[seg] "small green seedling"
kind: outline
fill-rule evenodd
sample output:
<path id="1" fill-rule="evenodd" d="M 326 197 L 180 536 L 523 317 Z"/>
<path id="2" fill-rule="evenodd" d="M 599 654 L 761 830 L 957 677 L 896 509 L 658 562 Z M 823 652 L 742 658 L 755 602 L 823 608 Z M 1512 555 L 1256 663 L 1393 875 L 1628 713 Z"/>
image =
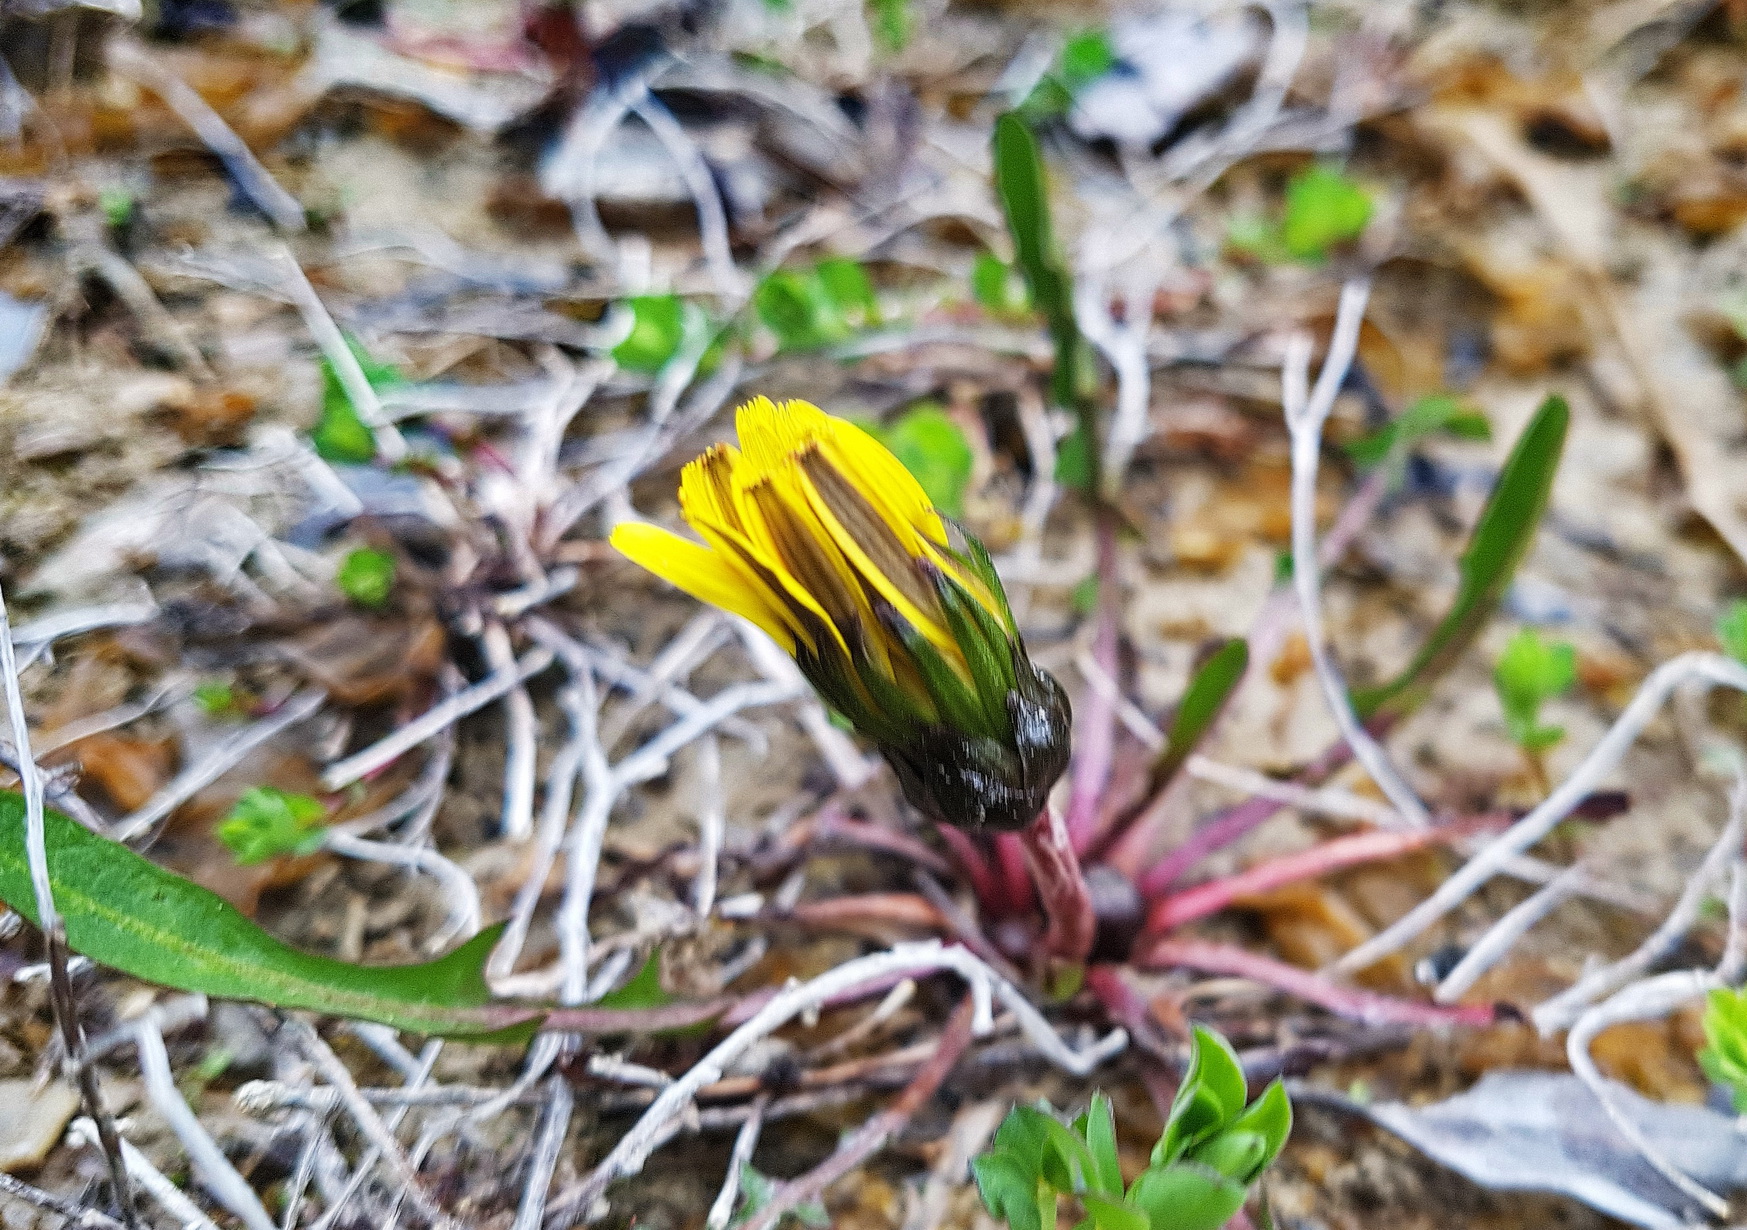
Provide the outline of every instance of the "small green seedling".
<path id="1" fill-rule="evenodd" d="M 1725 653 L 1740 662 L 1747 663 L 1747 599 L 1734 599 L 1718 618 L 1715 627 L 1717 637 Z"/>
<path id="2" fill-rule="evenodd" d="M 809 270 L 779 270 L 766 277 L 754 293 L 753 307 L 761 322 L 775 335 L 782 350 L 815 349 L 845 340 L 857 330 L 881 323 L 875 290 L 865 267 L 849 258 L 829 258 Z"/>
<path id="3" fill-rule="evenodd" d="M 1246 1106 L 1246 1083 L 1236 1056 L 1227 1042 L 1213 1031 L 1195 1027 L 1191 1061 L 1147 1169 L 1125 1188 L 1119 1162 L 1111 1101 L 1099 1092 L 1086 1112 L 1065 1126 L 1046 1105 L 1014 1108 L 996 1134 L 990 1149 L 973 1161 L 973 1171 L 987 1209 L 1014 1230 L 1054 1230 L 1059 1200 L 1076 1200 L 1085 1214 L 1077 1230 L 1218 1230 L 1240 1210 L 1253 1183 L 1276 1158 L 1291 1129 L 1291 1107 L 1281 1081 L 1273 1081 L 1258 1099 Z"/>
<path id="4" fill-rule="evenodd" d="M 1747 1114 L 1747 994 L 1741 990 L 1724 988 L 1710 991 L 1702 1023 L 1707 1045 L 1697 1053 L 1697 1060 L 1709 1079 L 1730 1091 L 1734 1107 L 1738 1113 Z"/>
<path id="5" fill-rule="evenodd" d="M 973 297 L 987 312 L 997 317 L 1013 317 L 1028 313 L 1031 305 L 1023 278 L 1015 267 L 1004 262 L 992 252 L 984 251 L 978 255 L 972 269 L 971 282 Z"/>
<path id="6" fill-rule="evenodd" d="M 1233 219 L 1227 230 L 1227 244 L 1231 248 L 1270 265 L 1291 262 L 1320 265 L 1334 248 L 1359 237 L 1372 216 L 1374 205 L 1371 195 L 1360 185 L 1334 168 L 1318 163 L 1295 175 L 1286 186 L 1284 214 L 1277 226 L 1266 219 L 1248 216 Z"/>
<path id="7" fill-rule="evenodd" d="M 1419 397 L 1399 416 L 1375 432 L 1353 441 L 1346 446 L 1347 453 L 1357 465 L 1369 468 L 1404 453 L 1422 439 L 1441 432 L 1459 439 L 1486 441 L 1491 439 L 1491 425 L 1485 414 L 1473 408 L 1462 398 L 1445 392 Z"/>
<path id="8" fill-rule="evenodd" d="M 1544 702 L 1569 690 L 1576 681 L 1575 650 L 1569 643 L 1544 641 L 1533 629 L 1523 629 L 1513 637 L 1495 666 L 1494 681 L 1512 738 L 1518 745 L 1531 754 L 1542 752 L 1562 741 L 1565 732 L 1562 727 L 1541 725 L 1538 712 Z"/>
<path id="9" fill-rule="evenodd" d="M 909 0 L 866 0 L 866 10 L 870 29 L 884 50 L 890 53 L 902 51 L 908 44 L 912 33 L 913 23 Z"/>
<path id="10" fill-rule="evenodd" d="M 1030 122 L 1044 121 L 1067 113 L 1079 93 L 1090 83 L 1115 68 L 1119 62 L 1106 31 L 1097 27 L 1077 32 L 1066 40 L 1053 67 L 1037 84 L 1020 105 L 1020 110 Z"/>
<path id="11" fill-rule="evenodd" d="M 748 1163 L 743 1164 L 740 1175 L 740 1207 L 730 1224 L 735 1227 L 749 1222 L 770 1203 L 777 1191 L 778 1183 Z M 833 1221 L 821 1199 L 815 1198 L 801 1203 L 790 1210 L 787 1216 L 808 1230 L 828 1230 Z"/>
<path id="12" fill-rule="evenodd" d="M 311 853 L 321 845 L 325 831 L 326 809 L 320 801 L 308 795 L 285 792 L 272 787 L 256 787 L 243 794 L 217 829 L 217 836 L 233 853 L 238 863 L 245 865 L 256 864 L 281 855 L 299 855 Z"/>
<path id="13" fill-rule="evenodd" d="M 197 706 L 209 717 L 220 718 L 235 716 L 242 710 L 234 688 L 229 684 L 214 679 L 198 684 L 193 693 L 193 698 Z"/>
<path id="14" fill-rule="evenodd" d="M 632 297 L 623 304 L 632 317 L 630 332 L 611 351 L 613 359 L 624 370 L 652 375 L 660 371 L 678 352 L 690 332 L 706 325 L 702 310 L 671 294 Z"/>
<path id="15" fill-rule="evenodd" d="M 389 553 L 369 548 L 360 548 L 347 553 L 336 574 L 336 583 L 344 594 L 357 605 L 372 609 L 380 609 L 387 604 L 396 575 L 395 557 Z"/>
<path id="16" fill-rule="evenodd" d="M 363 420 L 332 364 L 324 357 L 321 367 L 323 378 L 323 399 L 321 416 L 311 434 L 311 441 L 320 457 L 331 462 L 362 464 L 370 462 L 376 455 L 375 433 Z M 347 337 L 347 342 L 358 361 L 368 384 L 378 390 L 404 382 L 400 372 L 393 366 L 376 360 L 353 338 Z"/>
<path id="17" fill-rule="evenodd" d="M 973 469 L 973 455 L 971 447 L 957 423 L 936 403 L 925 402 L 906 412 L 889 426 L 874 433 L 917 480 L 933 503 L 950 517 L 963 516 L 963 500 Z"/>
<path id="18" fill-rule="evenodd" d="M 123 187 L 104 188 L 99 194 L 98 206 L 105 219 L 106 223 L 111 229 L 119 230 L 125 227 L 133 220 L 137 207 L 137 201 L 133 193 Z"/>

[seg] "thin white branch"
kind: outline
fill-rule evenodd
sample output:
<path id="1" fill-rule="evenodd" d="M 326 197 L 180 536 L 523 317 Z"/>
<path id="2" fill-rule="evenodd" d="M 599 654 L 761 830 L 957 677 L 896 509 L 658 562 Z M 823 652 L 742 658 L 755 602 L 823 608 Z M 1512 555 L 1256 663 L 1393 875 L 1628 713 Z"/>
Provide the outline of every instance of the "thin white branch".
<path id="1" fill-rule="evenodd" d="M 762 1129 L 764 1108 L 768 1105 L 769 1095 L 761 1092 L 753 1103 L 751 1113 L 738 1131 L 721 1188 L 706 1218 L 705 1230 L 725 1230 L 730 1225 L 740 1189 L 743 1172 L 750 1163 Z"/>
<path id="2" fill-rule="evenodd" d="M 512 1230 L 540 1230 L 544 1217 L 549 1190 L 573 1112 L 574 1096 L 568 1078 L 561 1072 L 549 1078 L 547 1107 L 529 1159 L 526 1164 L 527 1176 Z"/>
<path id="3" fill-rule="evenodd" d="M 510 667 L 495 671 L 479 682 L 459 691 L 433 706 L 417 718 L 370 746 L 325 768 L 321 780 L 324 791 L 339 790 L 388 764 L 409 750 L 441 732 L 455 722 L 490 703 L 550 665 L 555 657 L 549 649 L 536 646 Z"/>
<path id="4" fill-rule="evenodd" d="M 1084 335 L 1107 357 L 1118 379 L 1117 404 L 1109 423 L 1101 471 L 1107 499 L 1120 491 L 1123 476 L 1136 448 L 1146 436 L 1151 392 L 1151 368 L 1146 347 L 1153 319 L 1152 305 L 1157 283 L 1145 277 L 1133 278 L 1126 289 L 1126 318 L 1118 323 L 1106 302 L 1106 289 L 1101 274 L 1079 278 L 1074 299 L 1075 314 Z"/>
<path id="5" fill-rule="evenodd" d="M 1194 753 L 1185 763 L 1184 769 L 1190 776 L 1256 797 L 1268 799 L 1307 813 L 1370 823 L 1386 828 L 1401 828 L 1400 814 L 1387 804 L 1349 791 L 1332 788 L 1315 789 L 1270 777 L 1258 771 L 1225 764 Z"/>
<path id="6" fill-rule="evenodd" d="M 120 1150 L 127 1173 L 178 1222 L 182 1230 L 219 1230 L 216 1224 L 180 1189 L 170 1180 L 132 1143 L 124 1139 L 120 1141 Z M 97 1129 L 90 1119 L 81 1116 L 70 1125 L 68 1135 L 74 1143 L 93 1145 L 98 1143 Z"/>
<path id="7" fill-rule="evenodd" d="M 287 699 L 275 712 L 228 735 L 213 747 L 198 761 L 181 771 L 143 806 L 117 823 L 111 835 L 118 841 L 126 841 L 148 830 L 201 790 L 216 781 L 255 749 L 289 728 L 313 715 L 326 700 L 326 693 L 318 689 L 306 689 Z"/>
<path id="8" fill-rule="evenodd" d="M 724 836 L 726 812 L 722 789 L 722 773 L 719 741 L 714 734 L 706 734 L 697 742 L 699 848 L 699 866 L 694 882 L 692 896 L 693 909 L 700 920 L 708 919 L 714 907 L 718 886 L 718 863 Z"/>
<path id="9" fill-rule="evenodd" d="M 279 277 L 279 289 L 288 296 L 301 315 L 308 330 L 331 367 L 358 415 L 373 430 L 379 455 L 388 462 L 399 461 L 407 451 L 404 439 L 383 408 L 356 355 L 292 253 L 281 246 L 269 256 Z"/>
<path id="10" fill-rule="evenodd" d="M 1543 1037 L 1571 1026 L 1589 1005 L 1647 974 L 1653 965 L 1670 954 L 1697 921 L 1707 898 L 1727 873 L 1729 867 L 1743 856 L 1743 841 L 1747 834 L 1747 784 L 1739 779 L 1731 794 L 1727 821 L 1697 871 L 1689 878 L 1672 910 L 1655 931 L 1625 958 L 1588 972 L 1566 990 L 1535 1007 L 1530 1017 Z"/>
<path id="11" fill-rule="evenodd" d="M 324 834 L 323 847 L 342 856 L 400 866 L 429 874 L 439 882 L 447 909 L 446 924 L 425 942 L 432 951 L 442 950 L 456 936 L 473 934 L 480 929 L 482 917 L 480 898 L 475 880 L 465 870 L 433 848 L 400 843 L 367 840 L 331 827 Z"/>
<path id="12" fill-rule="evenodd" d="M 1456 1001 L 1487 971 L 1491 968 L 1533 927 L 1579 891 L 1583 874 L 1581 867 L 1573 866 L 1500 917 L 1469 949 L 1438 985 L 1434 997 L 1438 1002 L 1449 1003 Z"/>
<path id="13" fill-rule="evenodd" d="M 1370 290 L 1369 280 L 1356 279 L 1344 285 L 1328 353 L 1313 390 L 1307 387 L 1311 342 L 1305 335 L 1296 335 L 1289 344 L 1282 377 L 1285 418 L 1291 437 L 1292 471 L 1291 506 L 1294 583 L 1312 659 L 1328 705 L 1349 748 L 1410 828 L 1425 828 L 1432 822 L 1426 808 L 1395 768 L 1384 749 L 1369 735 L 1353 710 L 1347 685 L 1328 651 L 1321 616 L 1321 569 L 1316 549 L 1316 491 L 1323 429 L 1353 360 Z"/>
<path id="14" fill-rule="evenodd" d="M 188 1155 L 197 1177 L 220 1205 L 237 1217 L 250 1230 L 278 1230 L 251 1187 L 234 1167 L 188 1105 L 175 1084 L 161 1032 L 153 1014 L 148 1012 L 133 1026 L 135 1043 L 147 1096 L 155 1110 L 167 1121 Z"/>
<path id="15" fill-rule="evenodd" d="M 652 1151 L 702 1088 L 720 1078 L 730 1065 L 754 1045 L 805 1012 L 819 1008 L 837 994 L 880 978 L 945 970 L 955 972 L 969 984 L 974 1003 L 973 1029 L 979 1037 L 993 1029 L 992 1001 L 997 999 L 1013 1013 L 1025 1037 L 1046 1059 L 1074 1075 L 1083 1077 L 1127 1045 L 1127 1033 L 1119 1028 L 1082 1051 L 1068 1046 L 1023 994 L 966 949 L 932 942 L 898 945 L 888 951 L 853 959 L 802 984 L 788 987 L 710 1051 L 701 1061 L 661 1093 L 594 1171 L 565 1201 L 590 1220 L 604 1212 L 602 1197 L 612 1180 L 639 1172 Z"/>
<path id="16" fill-rule="evenodd" d="M 505 728 L 504 800 L 501 822 L 501 834 L 510 841 L 524 841 L 531 834 L 537 769 L 537 722 L 533 703 L 525 686 L 518 682 L 503 696 Z M 480 639 L 487 665 L 495 672 L 513 669 L 516 660 L 507 629 L 494 620 L 486 625 Z"/>
<path id="17" fill-rule="evenodd" d="M 712 172 L 700 148 L 661 101 L 651 94 L 644 83 L 630 110 L 646 124 L 674 161 L 694 201 L 698 217 L 701 247 L 719 294 L 732 306 L 746 295 L 747 281 L 733 263 L 726 211 Z"/>
<path id="18" fill-rule="evenodd" d="M 157 604 L 149 602 L 121 602 L 59 611 L 11 628 L 11 642 L 17 648 L 37 647 L 65 637 L 99 629 L 136 625 L 149 621 L 159 613 Z"/>
<path id="19" fill-rule="evenodd" d="M 1334 963 L 1333 969 L 1348 972 L 1366 967 L 1411 942 L 1505 868 L 1509 862 L 1539 842 L 1604 781 L 1676 688 L 1686 684 L 1725 686 L 1747 692 L 1747 667 L 1722 655 L 1696 652 L 1681 655 L 1660 666 L 1646 679 L 1618 719 L 1578 766 L 1545 800 L 1481 850 L 1424 901 L 1387 928 Z"/>

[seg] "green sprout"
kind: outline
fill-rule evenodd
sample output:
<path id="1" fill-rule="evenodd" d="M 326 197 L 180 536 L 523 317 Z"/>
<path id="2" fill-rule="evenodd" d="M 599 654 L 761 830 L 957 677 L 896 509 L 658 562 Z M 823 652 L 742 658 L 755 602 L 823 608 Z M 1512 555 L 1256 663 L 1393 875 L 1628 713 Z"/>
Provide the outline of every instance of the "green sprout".
<path id="1" fill-rule="evenodd" d="M 781 350 L 815 349 L 845 340 L 857 330 L 881 323 L 874 287 L 864 266 L 849 258 L 829 258 L 809 270 L 779 270 L 766 277 L 753 294 L 753 307 L 759 319 L 776 337 Z"/>
<path id="2" fill-rule="evenodd" d="M 346 596 L 358 605 L 373 609 L 380 609 L 386 605 L 396 576 L 396 559 L 389 553 L 369 548 L 361 548 L 348 552 L 336 573 L 336 583 Z"/>
<path id="3" fill-rule="evenodd" d="M 373 430 L 364 422 L 332 363 L 324 357 L 321 367 L 323 378 L 323 399 L 321 416 L 311 434 L 311 441 L 319 456 L 331 462 L 362 464 L 370 462 L 376 456 L 376 442 Z M 403 378 L 396 367 L 373 359 L 356 339 L 348 337 L 346 341 L 359 363 L 368 384 L 375 390 L 403 383 Z"/>
<path id="4" fill-rule="evenodd" d="M 137 207 L 137 201 L 133 193 L 122 187 L 104 188 L 99 194 L 98 206 L 105 219 L 106 223 L 111 229 L 118 230 L 126 226 L 134 217 Z"/>
<path id="5" fill-rule="evenodd" d="M 1119 1163 L 1111 1102 L 1102 1092 L 1094 1095 L 1087 1111 L 1065 1126 L 1045 1104 L 1015 1107 L 998 1130 L 989 1150 L 973 1160 L 973 1172 L 987 1209 L 1014 1230 L 1054 1230 L 1058 1202 L 1064 1197 L 1076 1200 L 1086 1215 L 1078 1230 L 1218 1230 L 1240 1210 L 1252 1186 L 1279 1153 L 1290 1131 L 1293 1113 L 1283 1086 L 1278 1079 L 1246 1107 L 1247 1085 L 1235 1053 L 1220 1035 L 1198 1026 L 1194 1030 L 1192 1058 L 1147 1169 L 1125 1187 Z"/>
<path id="6" fill-rule="evenodd" d="M 624 303 L 633 317 L 629 334 L 614 347 L 611 353 L 616 363 L 625 370 L 652 375 L 660 371 L 680 349 L 694 317 L 702 314 L 677 296 L 669 294 L 632 297 Z"/>
<path id="7" fill-rule="evenodd" d="M 1369 192 L 1356 182 L 1331 167 L 1318 163 L 1295 175 L 1286 186 L 1284 215 L 1278 224 L 1252 216 L 1234 218 L 1228 226 L 1226 240 L 1228 247 L 1268 264 L 1295 262 L 1316 265 L 1326 260 L 1331 249 L 1357 238 L 1370 220 L 1375 205 Z"/>
<path id="8" fill-rule="evenodd" d="M 913 17 L 908 0 L 867 0 L 866 7 L 872 32 L 885 51 L 895 53 L 903 50 L 910 40 L 913 28 Z"/>
<path id="9" fill-rule="evenodd" d="M 230 684 L 215 680 L 209 680 L 198 685 L 193 692 L 193 698 L 198 707 L 210 717 L 217 718 L 233 716 L 239 712 L 241 707 L 234 689 Z"/>
<path id="10" fill-rule="evenodd" d="M 1715 627 L 1717 637 L 1724 651 L 1731 657 L 1747 664 L 1747 599 L 1734 599 L 1718 618 Z"/>
<path id="11" fill-rule="evenodd" d="M 256 864 L 281 855 L 300 855 L 312 852 L 322 844 L 325 828 L 321 823 L 327 813 L 323 803 L 309 795 L 285 792 L 272 787 L 255 787 L 243 794 L 216 830 L 218 837 L 232 852 L 239 864 Z"/>
<path id="12" fill-rule="evenodd" d="M 1021 103 L 1019 110 L 1032 122 L 1047 120 L 1067 113 L 1079 93 L 1089 84 L 1113 69 L 1119 62 L 1106 30 L 1091 27 L 1071 35 L 1064 43 L 1055 63 Z"/>
<path id="13" fill-rule="evenodd" d="M 1697 1060 L 1707 1077 L 1730 1091 L 1737 1113 L 1747 1114 L 1747 995 L 1738 989 L 1719 988 L 1710 992 L 1702 1023 L 1707 1045 L 1697 1053 Z"/>
<path id="14" fill-rule="evenodd" d="M 1392 457 L 1400 455 L 1424 438 L 1441 432 L 1459 439 L 1491 440 L 1491 425 L 1484 413 L 1474 409 L 1462 398 L 1448 393 L 1436 393 L 1419 397 L 1399 416 L 1376 431 L 1353 441 L 1346 446 L 1346 452 L 1358 466 L 1370 468 Z"/>
<path id="15" fill-rule="evenodd" d="M 1562 727 L 1541 725 L 1538 712 L 1544 702 L 1569 690 L 1576 681 L 1575 650 L 1569 643 L 1544 641 L 1533 629 L 1524 629 L 1513 637 L 1495 666 L 1494 681 L 1512 738 L 1525 751 L 1535 755 L 1562 741 L 1565 733 Z"/>

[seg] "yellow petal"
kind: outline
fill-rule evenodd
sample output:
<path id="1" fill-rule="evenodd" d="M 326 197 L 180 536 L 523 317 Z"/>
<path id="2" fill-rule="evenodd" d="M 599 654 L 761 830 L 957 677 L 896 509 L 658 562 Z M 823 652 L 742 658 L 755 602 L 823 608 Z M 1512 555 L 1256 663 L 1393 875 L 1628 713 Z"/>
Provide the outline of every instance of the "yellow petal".
<path id="1" fill-rule="evenodd" d="M 787 651 L 793 653 L 797 637 L 763 592 L 713 550 L 648 523 L 624 522 L 613 528 L 610 544 L 628 558 L 697 599 L 751 620 Z"/>

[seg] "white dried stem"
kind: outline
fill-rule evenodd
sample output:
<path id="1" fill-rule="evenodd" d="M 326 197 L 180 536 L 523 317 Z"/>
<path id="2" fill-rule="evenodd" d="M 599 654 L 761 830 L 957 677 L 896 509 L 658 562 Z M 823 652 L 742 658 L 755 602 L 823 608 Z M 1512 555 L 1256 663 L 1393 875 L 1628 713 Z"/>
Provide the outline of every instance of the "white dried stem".
<path id="1" fill-rule="evenodd" d="M 749 1115 L 737 1133 L 722 1185 L 706 1218 L 705 1230 L 725 1230 L 730 1225 L 739 1194 L 744 1170 L 750 1163 L 762 1129 L 764 1112 L 769 1102 L 768 1093 L 760 1093 L 754 1101 Z"/>
<path id="2" fill-rule="evenodd" d="M 1118 323 L 1110 309 L 1102 276 L 1083 276 L 1077 280 L 1074 308 L 1082 332 L 1108 359 L 1118 379 L 1117 404 L 1109 422 L 1101 468 L 1105 499 L 1114 498 L 1120 491 L 1124 475 L 1136 448 L 1146 436 L 1151 392 L 1151 370 L 1146 347 L 1153 320 L 1152 305 L 1157 285 L 1143 273 L 1126 287 L 1126 318 Z"/>
<path id="3" fill-rule="evenodd" d="M 1573 866 L 1500 917 L 1469 949 L 1438 985 L 1434 997 L 1438 1002 L 1449 1003 L 1456 1001 L 1486 972 L 1494 966 L 1528 931 L 1565 902 L 1578 893 L 1584 873 L 1580 867 Z"/>
<path id="4" fill-rule="evenodd" d="M 188 1155 L 196 1176 L 221 1206 L 238 1218 L 250 1230 L 278 1230 L 251 1187 L 234 1167 L 188 1105 L 175 1085 L 159 1023 L 149 1012 L 132 1026 L 146 1095 L 156 1111 L 168 1123 Z"/>
<path id="5" fill-rule="evenodd" d="M 392 762 L 401 755 L 443 731 L 456 722 L 490 703 L 550 665 L 555 657 L 550 650 L 536 646 L 509 667 L 495 671 L 479 682 L 459 691 L 439 702 L 417 718 L 370 746 L 325 768 L 321 780 L 324 790 L 337 791 Z"/>
<path id="6" fill-rule="evenodd" d="M 1046 1059 L 1074 1075 L 1084 1076 L 1127 1045 L 1127 1033 L 1119 1028 L 1084 1050 L 1070 1048 L 1019 990 L 998 976 L 989 966 L 963 948 L 930 942 L 899 945 L 888 951 L 851 960 L 803 984 L 788 987 L 720 1043 L 657 1098 L 596 1169 L 564 1202 L 591 1219 L 598 1214 L 597 1203 L 613 1179 L 637 1173 L 659 1141 L 703 1087 L 719 1079 L 731 1064 L 758 1042 L 805 1012 L 818 1009 L 839 994 L 866 983 L 894 975 L 916 975 L 945 969 L 956 973 L 969 984 L 974 1004 L 973 1030 L 980 1037 L 993 1029 L 992 1003 L 996 998 L 1013 1013 L 1025 1037 Z"/>
<path id="7" fill-rule="evenodd" d="M 130 1142 L 124 1139 L 119 1141 L 119 1152 L 128 1175 L 176 1220 L 182 1230 L 220 1230 L 217 1226 L 197 1205 Z M 98 1132 L 90 1119 L 81 1116 L 69 1126 L 68 1136 L 73 1143 L 94 1144 L 98 1142 Z"/>
<path id="8" fill-rule="evenodd" d="M 718 293 L 730 304 L 735 304 L 746 294 L 746 280 L 733 263 L 726 212 L 712 172 L 701 150 L 664 104 L 650 93 L 645 81 L 629 109 L 647 125 L 672 158 L 694 201 L 699 223 L 700 243 Z"/>
<path id="9" fill-rule="evenodd" d="M 1747 667 L 1722 655 L 1696 652 L 1680 655 L 1653 671 L 1620 716 L 1574 770 L 1542 803 L 1488 844 L 1419 905 L 1396 922 L 1334 963 L 1333 969 L 1350 972 L 1365 967 L 1407 945 L 1547 835 L 1602 783 L 1677 687 L 1689 684 L 1726 686 L 1747 692 Z"/>
<path id="10" fill-rule="evenodd" d="M 114 603 L 59 611 L 13 627 L 10 634 L 12 645 L 17 649 L 39 648 L 61 638 L 101 629 L 138 625 L 154 618 L 160 610 L 154 602 L 115 602 Z"/>
<path id="11" fill-rule="evenodd" d="M 568 1079 L 561 1073 L 549 1077 L 547 1106 L 527 1164 L 527 1177 L 512 1230 L 540 1230 L 544 1217 L 547 1199 L 556 1166 L 572 1117 L 574 1096 Z"/>
<path id="12" fill-rule="evenodd" d="M 414 1093 L 426 1085 L 443 1045 L 441 1040 L 431 1039 L 416 1059 L 399 1047 L 390 1029 L 372 1024 L 353 1023 L 351 1030 L 380 1055 L 391 1057 L 390 1062 L 406 1079 L 405 1091 Z M 384 1154 L 380 1146 L 373 1143 L 354 1169 L 345 1186 L 330 1200 L 327 1208 L 311 1230 L 332 1230 L 351 1200 L 367 1183 Z M 410 1105 L 402 1104 L 393 1107 L 383 1122 L 391 1138 L 410 1111 Z M 413 1185 L 403 1183 L 395 1198 L 396 1218 L 402 1200 Z M 418 1161 L 409 1157 L 406 1164 L 407 1173 L 416 1173 Z M 343 1091 L 335 1090 L 340 1096 L 339 1105 L 347 1105 Z"/>
<path id="13" fill-rule="evenodd" d="M 1739 779 L 1731 793 L 1728 820 L 1697 870 L 1688 880 L 1674 906 L 1662 923 L 1627 957 L 1586 973 L 1568 989 L 1535 1007 L 1530 1018 L 1543 1037 L 1571 1026 L 1589 1005 L 1647 974 L 1652 966 L 1669 955 L 1698 920 L 1706 900 L 1736 861 L 1743 856 L 1743 841 L 1747 834 L 1747 784 Z"/>
<path id="14" fill-rule="evenodd" d="M 181 771 L 143 806 L 118 822 L 113 829 L 114 839 L 124 842 L 152 828 L 183 803 L 227 773 L 255 749 L 316 712 L 327 699 L 324 691 L 312 688 L 298 692 L 285 701 L 275 712 L 228 735 L 213 747 L 198 761 Z"/>
<path id="15" fill-rule="evenodd" d="M 537 764 L 537 722 L 533 703 L 525 686 L 518 682 L 503 696 L 505 728 L 504 800 L 500 831 L 509 841 L 525 841 L 532 831 Z M 494 672 L 510 670 L 515 667 L 515 658 L 508 631 L 502 624 L 494 621 L 486 625 L 480 639 L 486 662 Z"/>
<path id="16" fill-rule="evenodd" d="M 706 734 L 697 743 L 699 851 L 699 866 L 694 882 L 692 896 L 693 908 L 699 920 L 708 919 L 714 907 L 718 885 L 718 866 L 726 824 L 726 811 L 722 788 L 722 773 L 719 741 L 714 734 Z"/>
<path id="17" fill-rule="evenodd" d="M 279 289 L 290 298 L 361 420 L 373 430 L 379 455 L 385 462 L 399 461 L 405 454 L 406 446 L 403 438 L 383 408 L 358 359 L 299 264 L 289 250 L 281 247 L 269 256 L 279 277 Z"/>
<path id="18" fill-rule="evenodd" d="M 109 68 L 151 90 L 174 112 L 224 164 L 243 192 L 279 227 L 292 232 L 305 230 L 304 212 L 300 203 L 275 180 L 244 142 L 194 89 L 161 65 L 134 42 L 114 38 L 108 47 Z"/>
<path id="19" fill-rule="evenodd" d="M 1270 777 L 1258 771 L 1225 764 L 1194 753 L 1185 762 L 1184 771 L 1192 777 L 1255 797 L 1264 798 L 1307 813 L 1374 824 L 1386 828 L 1402 828 L 1401 815 L 1387 804 L 1352 792 L 1333 788 L 1312 788 Z"/>
<path id="20" fill-rule="evenodd" d="M 1316 491 L 1323 429 L 1353 360 L 1370 288 L 1368 280 L 1357 279 L 1344 285 L 1328 353 L 1313 390 L 1308 387 L 1310 339 L 1300 334 L 1290 340 L 1282 375 L 1284 413 L 1291 438 L 1292 469 L 1291 506 L 1294 584 L 1317 677 L 1345 742 L 1409 828 L 1425 828 L 1432 822 L 1426 808 L 1392 764 L 1385 750 L 1370 736 L 1352 708 L 1348 688 L 1326 645 L 1321 614 L 1321 568 L 1316 549 Z"/>
<path id="21" fill-rule="evenodd" d="M 332 827 L 323 835 L 323 848 L 347 857 L 404 867 L 430 875 L 439 882 L 447 909 L 445 925 L 425 942 L 428 949 L 438 952 L 457 936 L 474 934 L 481 928 L 482 913 L 477 884 L 465 870 L 432 847 L 368 840 Z"/>

